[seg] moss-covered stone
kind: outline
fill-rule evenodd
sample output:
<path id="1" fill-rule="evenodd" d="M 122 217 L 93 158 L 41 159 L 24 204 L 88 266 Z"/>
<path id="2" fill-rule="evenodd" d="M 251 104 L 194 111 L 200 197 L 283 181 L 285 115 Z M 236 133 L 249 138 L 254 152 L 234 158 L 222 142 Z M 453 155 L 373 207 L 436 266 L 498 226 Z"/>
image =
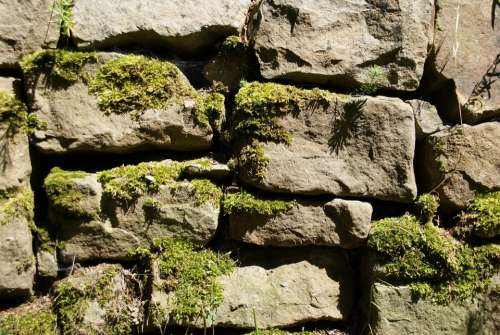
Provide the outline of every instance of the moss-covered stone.
<path id="1" fill-rule="evenodd" d="M 244 191 L 237 193 L 225 195 L 223 202 L 224 211 L 228 214 L 235 213 L 242 213 L 266 215 L 271 216 L 286 212 L 296 205 L 296 201 L 273 200 L 263 199 Z"/>
<path id="2" fill-rule="evenodd" d="M 0 334 L 4 335 L 58 335 L 59 333 L 56 322 L 56 318 L 51 309 L 50 301 L 41 301 L 47 299 L 41 299 L 29 304 L 27 304 L 6 312 L 0 313 Z"/>
<path id="3" fill-rule="evenodd" d="M 92 52 L 76 52 L 59 49 L 44 49 L 35 52 L 24 57 L 20 64 L 27 82 L 29 86 L 34 87 L 40 75 L 45 74 L 51 79 L 60 80 L 64 82 L 73 82 L 86 76 L 82 72 L 84 66 L 88 63 L 92 63 L 97 61 L 96 54 Z"/>
<path id="4" fill-rule="evenodd" d="M 471 234 L 484 238 L 491 238 L 500 235 L 500 191 L 493 192 L 476 195 L 474 199 L 470 203 L 465 211 L 461 213 L 459 226 L 455 228 L 455 233 L 460 236 L 465 237 Z"/>
<path id="5" fill-rule="evenodd" d="M 243 147 L 240 152 L 238 156 L 238 160 L 239 166 L 243 168 L 248 174 L 252 176 L 258 180 L 263 180 L 266 175 L 268 164 L 268 159 L 265 155 L 265 153 L 261 143 L 256 140 L 250 144 Z"/>
<path id="6" fill-rule="evenodd" d="M 156 268 L 152 271 L 158 274 L 155 283 L 155 289 L 164 290 L 170 297 L 168 305 L 168 312 L 159 301 L 152 301 L 151 306 L 153 323 L 159 327 L 164 326 L 171 318 L 180 323 L 200 321 L 200 318 L 206 321 L 212 316 L 223 299 L 222 288 L 217 281 L 217 277 L 230 273 L 234 267 L 234 262 L 226 255 L 221 255 L 207 249 L 196 249 L 191 243 L 170 239 L 154 240 L 151 249 L 140 248 L 134 253 L 145 259 L 150 265 Z"/>
<path id="7" fill-rule="evenodd" d="M 29 187 L 24 188 L 14 193 L 10 193 L 2 194 L 0 198 L 0 225 L 7 224 L 11 222 L 17 217 L 25 217 L 30 223 L 33 219 L 34 213 L 34 198 L 33 193 Z"/>
<path id="8" fill-rule="evenodd" d="M 45 123 L 41 122 L 34 114 L 28 114 L 26 106 L 13 95 L 7 92 L 0 90 L 0 120 L 1 126 L 6 128 L 5 133 L 8 138 L 19 132 L 23 132 L 30 135 L 37 129 L 46 127 Z"/>
<path id="9" fill-rule="evenodd" d="M 240 37 L 236 35 L 231 35 L 226 38 L 222 44 L 219 50 L 220 55 L 228 56 L 229 54 L 230 56 L 237 55 L 241 55 L 245 54 L 248 50 L 248 44 L 245 43 L 241 41 Z"/>
<path id="10" fill-rule="evenodd" d="M 500 246 L 494 245 L 473 248 L 456 240 L 447 232 L 435 226 L 430 221 L 422 225 L 415 216 L 406 215 L 398 218 L 387 218 L 373 223 L 372 231 L 368 240 L 368 246 L 378 254 L 378 264 L 375 272 L 377 276 L 396 283 L 409 283 L 414 295 L 428 297 L 433 301 L 439 303 L 446 303 L 452 300 L 464 300 L 485 289 L 490 282 L 490 278 L 499 270 Z"/>
<path id="11" fill-rule="evenodd" d="M 44 188 L 53 205 L 58 209 L 66 212 L 71 215 L 80 216 L 84 216 L 88 213 L 80 208 L 79 203 L 85 196 L 75 183 L 75 179 L 83 178 L 89 175 L 88 173 L 81 171 L 65 171 L 57 167 L 54 167 L 44 181 Z"/>

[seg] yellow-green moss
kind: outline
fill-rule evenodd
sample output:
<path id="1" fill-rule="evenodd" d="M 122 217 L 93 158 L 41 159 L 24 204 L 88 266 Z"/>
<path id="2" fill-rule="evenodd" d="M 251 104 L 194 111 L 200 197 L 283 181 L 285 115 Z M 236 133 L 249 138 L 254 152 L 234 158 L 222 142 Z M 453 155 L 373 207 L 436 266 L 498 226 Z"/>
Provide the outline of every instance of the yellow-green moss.
<path id="1" fill-rule="evenodd" d="M 432 222 L 436 214 L 439 207 L 439 197 L 435 195 L 431 194 L 424 194 L 419 196 L 415 203 L 420 212 L 421 219 L 425 222 Z"/>
<path id="2" fill-rule="evenodd" d="M 377 253 L 378 265 L 375 272 L 377 276 L 397 283 L 402 282 L 410 283 L 410 287 L 415 295 L 427 297 L 436 303 L 447 303 L 453 300 L 464 300 L 485 289 L 490 282 L 490 278 L 499 270 L 499 261 L 500 257 L 498 245 L 478 248 L 473 248 L 452 238 L 449 233 L 435 226 L 430 221 L 422 225 L 417 218 L 409 215 L 396 218 L 387 218 L 373 223 L 368 242 L 369 247 Z"/>
<path id="3" fill-rule="evenodd" d="M 485 193 L 476 195 L 470 203 L 465 211 L 460 214 L 460 222 L 455 231 L 460 236 L 466 236 L 472 233 L 481 236 L 493 237 L 499 235 L 500 235 L 500 191 L 495 192 Z"/>
<path id="4" fill-rule="evenodd" d="M 12 194 L 7 193 L 2 195 L 0 199 L 0 225 L 10 224 L 15 218 L 20 217 L 25 217 L 30 223 L 33 219 L 34 211 L 34 197 L 32 192 L 30 188 L 26 187 Z"/>
<path id="5" fill-rule="evenodd" d="M 169 316 L 180 322 L 193 321 L 199 318 L 209 321 L 215 310 L 223 300 L 223 293 L 221 285 L 217 281 L 218 277 L 232 272 L 234 268 L 234 262 L 226 255 L 218 254 L 207 249 L 196 249 L 191 243 L 170 239 L 162 239 L 153 241 L 151 249 L 139 248 L 134 254 L 146 259 L 149 264 L 156 264 L 161 281 L 156 284 L 156 289 L 161 289 L 173 294 L 173 300 L 171 306 L 171 314 L 167 315 L 159 306 L 151 306 L 156 310 L 154 322 L 159 328 L 166 323 Z"/>
<path id="6" fill-rule="evenodd" d="M 211 125 L 215 125 L 215 122 L 220 119 L 221 115 L 223 115 L 225 111 L 225 98 L 223 94 L 215 92 L 208 92 L 204 94 L 198 94 L 196 100 L 196 106 L 193 112 L 193 116 L 196 123 L 200 126 L 207 127 Z"/>
<path id="7" fill-rule="evenodd" d="M 36 129 L 42 129 L 46 127 L 46 123 L 39 121 L 35 114 L 28 114 L 26 106 L 13 95 L 7 92 L 0 90 L 0 123 L 6 126 L 5 133 L 7 137 L 10 137 L 21 131 L 30 136 Z"/>
<path id="8" fill-rule="evenodd" d="M 295 201 L 273 200 L 264 199 L 243 191 L 237 193 L 224 195 L 223 204 L 224 210 L 226 214 L 237 213 L 241 213 L 254 214 L 267 215 L 271 216 L 286 212 L 293 208 L 297 204 Z"/>
<path id="9" fill-rule="evenodd" d="M 241 41 L 240 37 L 236 35 L 232 35 L 232 36 L 227 37 L 222 44 L 219 50 L 219 54 L 224 55 L 232 55 L 236 56 L 245 54 L 248 50 L 248 44 L 245 43 Z"/>
<path id="10" fill-rule="evenodd" d="M 82 73 L 83 67 L 88 63 L 92 63 L 97 61 L 96 54 L 92 52 L 75 52 L 59 49 L 44 49 L 35 52 L 24 57 L 20 64 L 29 86 L 35 85 L 40 75 L 44 74 L 53 79 L 69 82 L 73 82 L 77 80 L 85 77 Z"/>
<path id="11" fill-rule="evenodd" d="M 0 335 L 58 335 L 59 333 L 56 323 L 56 318 L 50 309 L 47 308 L 43 309 L 36 309 L 24 311 L 17 311 L 0 315 Z"/>
<path id="12" fill-rule="evenodd" d="M 240 152 L 238 156 L 238 160 L 239 166 L 243 168 L 245 172 L 250 176 L 258 180 L 262 180 L 265 178 L 269 161 L 265 154 L 264 148 L 260 142 L 254 141 L 252 144 L 244 146 Z"/>
<path id="13" fill-rule="evenodd" d="M 99 269 L 94 273 L 79 275 L 76 278 L 70 277 L 60 282 L 55 289 L 55 299 L 54 303 L 61 331 L 63 335 L 78 334 L 87 334 L 91 335 L 106 334 L 115 335 L 128 334 L 132 334 L 133 321 L 131 317 L 126 313 L 129 309 L 127 304 L 131 298 L 127 295 L 128 291 L 124 290 L 118 297 L 113 290 L 114 285 L 113 281 L 116 276 L 120 275 L 120 268 L 115 265 L 101 265 Z M 84 323 L 85 312 L 91 302 L 96 302 L 105 313 L 104 317 L 105 323 L 99 331 Z"/>
<path id="14" fill-rule="evenodd" d="M 88 215 L 79 205 L 80 201 L 86 196 L 77 187 L 75 183 L 75 179 L 82 178 L 88 176 L 88 173 L 81 171 L 65 171 L 57 167 L 54 167 L 44 181 L 44 188 L 48 197 L 55 208 L 62 210 L 71 215 L 78 216 L 76 217 Z"/>

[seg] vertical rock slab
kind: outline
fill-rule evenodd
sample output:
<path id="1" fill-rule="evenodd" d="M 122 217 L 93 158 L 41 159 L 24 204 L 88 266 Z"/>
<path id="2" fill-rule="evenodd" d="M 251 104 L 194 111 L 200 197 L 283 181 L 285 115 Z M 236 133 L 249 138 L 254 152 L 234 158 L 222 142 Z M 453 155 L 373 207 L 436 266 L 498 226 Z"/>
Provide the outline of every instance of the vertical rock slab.
<path id="1" fill-rule="evenodd" d="M 415 118 L 416 136 L 418 142 L 423 139 L 429 135 L 438 131 L 445 129 L 443 122 L 440 117 L 435 106 L 425 101 L 415 99 L 413 100 L 405 101 L 412 106 L 414 112 Z"/>
<path id="2" fill-rule="evenodd" d="M 256 55 L 259 61 L 262 75 L 267 79 L 284 79 L 317 84 L 327 84 L 345 88 L 351 88 L 376 80 L 382 87 L 398 90 L 415 90 L 419 85 L 429 46 L 432 42 L 434 0 L 408 0 L 384 1 L 362 0 L 357 1 L 335 0 L 302 1 L 298 0 L 264 0 L 260 10 L 260 22 L 254 33 Z M 374 79 L 370 70 L 375 64 L 382 69 L 382 75 Z"/>
<path id="3" fill-rule="evenodd" d="M 23 56 L 45 46 L 55 47 L 59 37 L 59 23 L 56 15 L 51 15 L 51 6 L 54 1 L 48 0 L 0 0 L 0 68 L 10 68 L 17 67 L 19 62 Z"/>
<path id="4" fill-rule="evenodd" d="M 423 156 L 419 163 L 424 184 L 427 190 L 435 189 L 440 198 L 441 209 L 448 211 L 456 211 L 465 208 L 469 200 L 473 198 L 476 192 L 494 191 L 500 189 L 500 122 L 494 121 L 473 126 L 465 125 L 463 127 L 459 126 L 430 135 L 425 141 L 423 147 Z"/>
<path id="5" fill-rule="evenodd" d="M 211 46 L 216 42 L 230 35 L 238 33 L 243 25 L 250 0 L 214 0 L 206 1 L 188 0 L 181 1 L 145 0 L 74 0 L 74 14 L 75 26 L 72 30 L 78 48 L 96 49 L 132 45 L 167 48 L 175 52 L 185 54 L 193 54 Z"/>
<path id="6" fill-rule="evenodd" d="M 500 18 L 497 5 L 478 0 L 473 0 L 459 3 L 453 0 L 436 0 L 437 9 L 436 14 L 436 25 L 434 46 L 436 53 L 432 64 L 440 85 L 432 84 L 429 89 L 435 88 L 436 102 L 440 104 L 446 117 L 454 121 L 460 121 L 459 113 L 461 109 L 463 121 L 471 125 L 500 114 L 500 82 L 498 75 L 500 64 L 500 33 L 498 29 L 500 25 Z M 447 87 L 457 96 L 444 99 L 444 94 L 448 93 Z M 492 7 L 496 7 L 496 16 L 493 16 Z"/>

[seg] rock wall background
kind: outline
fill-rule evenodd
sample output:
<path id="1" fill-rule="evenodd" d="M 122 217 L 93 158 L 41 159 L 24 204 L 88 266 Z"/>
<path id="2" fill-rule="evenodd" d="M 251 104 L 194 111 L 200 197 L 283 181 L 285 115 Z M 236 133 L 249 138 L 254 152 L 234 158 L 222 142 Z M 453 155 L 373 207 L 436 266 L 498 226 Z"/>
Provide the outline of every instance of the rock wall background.
<path id="1" fill-rule="evenodd" d="M 500 256 L 500 83 L 498 69 L 500 57 L 499 11 L 497 1 L 419 0 L 363 0 L 355 1 L 241 0 L 237 1 L 81 0 L 0 0 L 0 316 L 0 334 L 205 334 L 207 329 L 217 334 L 494 334 L 500 332 L 499 272 Z"/>

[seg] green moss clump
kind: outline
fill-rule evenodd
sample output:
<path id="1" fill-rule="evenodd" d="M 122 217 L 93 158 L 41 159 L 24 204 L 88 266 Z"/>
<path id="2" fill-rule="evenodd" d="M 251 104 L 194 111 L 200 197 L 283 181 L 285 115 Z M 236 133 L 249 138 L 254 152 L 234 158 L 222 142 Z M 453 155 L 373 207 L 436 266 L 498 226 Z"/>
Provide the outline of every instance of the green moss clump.
<path id="1" fill-rule="evenodd" d="M 34 210 L 34 198 L 33 193 L 30 188 L 27 187 L 20 190 L 14 194 L 6 194 L 1 196 L 0 203 L 0 225 L 10 224 L 15 218 L 20 217 L 25 217 L 29 222 L 33 222 Z"/>
<path id="2" fill-rule="evenodd" d="M 500 191 L 476 195 L 470 203 L 465 211 L 460 214 L 460 225 L 454 230 L 458 235 L 464 237 L 468 235 L 473 234 L 483 237 L 492 237 L 500 235 Z"/>
<path id="3" fill-rule="evenodd" d="M 5 124 L 6 128 L 5 133 L 7 138 L 11 137 L 21 131 L 31 136 L 36 129 L 42 129 L 46 128 L 46 123 L 39 121 L 35 114 L 28 114 L 26 106 L 13 95 L 7 92 L 0 90 L 0 123 Z"/>
<path id="4" fill-rule="evenodd" d="M 266 174 L 269 160 L 265 155 L 264 149 L 261 143 L 255 140 L 253 143 L 244 147 L 240 152 L 238 159 L 239 165 L 245 170 L 248 175 L 253 177 L 259 180 L 265 179 Z"/>
<path id="5" fill-rule="evenodd" d="M 422 225 L 416 217 L 406 215 L 398 218 L 387 218 L 373 223 L 373 228 L 368 240 L 369 247 L 377 253 L 379 265 L 375 272 L 379 277 L 396 282 L 406 282 L 411 281 L 410 287 L 416 296 L 425 296 L 437 303 L 445 304 L 453 300 L 464 300 L 483 290 L 489 285 L 491 277 L 499 270 L 500 248 L 496 245 L 479 248 L 473 248 L 459 242 L 451 237 L 449 233 L 435 226 L 430 222 Z"/>
<path id="6" fill-rule="evenodd" d="M 65 171 L 57 167 L 54 167 L 44 181 L 44 188 L 48 197 L 57 209 L 62 210 L 71 215 L 79 217 L 89 215 L 80 207 L 79 202 L 86 196 L 76 187 L 74 180 L 76 179 L 85 177 L 89 175 L 88 173 L 81 171 Z"/>
<path id="7" fill-rule="evenodd" d="M 245 43 L 241 41 L 240 37 L 236 35 L 232 35 L 232 36 L 227 37 L 222 44 L 219 50 L 219 54 L 224 56 L 233 55 L 237 56 L 238 55 L 244 55 L 248 50 L 248 44 Z"/>
<path id="8" fill-rule="evenodd" d="M 195 122 L 198 126 L 207 127 L 211 125 L 215 125 L 215 122 L 220 119 L 220 116 L 224 114 L 225 110 L 225 98 L 223 94 L 215 92 L 209 92 L 205 94 L 198 94 L 196 101 L 196 106 L 193 112 L 193 117 Z"/>
<path id="9" fill-rule="evenodd" d="M 271 200 L 262 199 L 244 191 L 232 194 L 228 194 L 224 197 L 223 202 L 224 211 L 228 214 L 235 213 L 241 213 L 265 215 L 272 216 L 287 212 L 297 204 L 295 201 Z"/>
<path id="10" fill-rule="evenodd" d="M 194 321 L 199 318 L 208 321 L 223 299 L 223 293 L 221 285 L 217 281 L 218 277 L 232 272 L 236 264 L 226 255 L 222 255 L 206 249 L 196 249 L 191 243 L 170 239 L 154 240 L 150 250 L 142 248 L 138 249 L 135 254 L 147 259 L 148 263 L 157 265 L 158 269 L 160 282 L 156 283 L 157 288 L 173 294 L 170 315 L 166 315 L 159 306 L 152 305 L 152 308 L 156 310 L 154 322 L 159 328 L 166 323 L 169 316 L 180 322 Z"/>
<path id="11" fill-rule="evenodd" d="M 77 274 L 62 281 L 55 287 L 55 299 L 54 304 L 62 334 L 110 334 L 115 335 L 132 333 L 133 319 L 127 312 L 134 302 L 133 297 L 129 295 L 131 291 L 125 290 L 118 295 L 114 290 L 116 276 L 123 276 L 119 267 L 115 265 L 100 265 L 99 268 L 92 270 L 88 273 Z M 100 330 L 96 330 L 89 325 L 84 323 L 85 312 L 91 303 L 97 303 L 104 312 L 104 317 L 105 323 Z"/>
<path id="12" fill-rule="evenodd" d="M 439 207 L 439 197 L 435 195 L 431 194 L 424 194 L 419 196 L 415 203 L 420 212 L 421 218 L 424 222 L 432 222 L 436 214 Z"/>
<path id="13" fill-rule="evenodd" d="M 4 335 L 55 335 L 59 334 L 56 323 L 56 318 L 49 308 L 41 310 L 37 309 L 38 310 L 32 310 L 8 313 L 4 315 L 0 315 L 0 334 Z"/>
<path id="14" fill-rule="evenodd" d="M 208 202 L 212 203 L 216 207 L 220 207 L 220 202 L 222 198 L 222 192 L 220 188 L 210 181 L 205 179 L 195 179 L 190 181 L 190 183 L 193 187 L 195 191 L 195 205 L 201 205 Z"/>
<path id="15" fill-rule="evenodd" d="M 97 61 L 96 54 L 92 52 L 75 52 L 59 49 L 43 49 L 35 52 L 24 57 L 20 64 L 29 86 L 34 87 L 40 75 L 45 74 L 49 76 L 53 79 L 60 80 L 67 82 L 72 82 L 85 77 L 82 74 L 83 67 L 88 63 L 93 63 Z"/>

